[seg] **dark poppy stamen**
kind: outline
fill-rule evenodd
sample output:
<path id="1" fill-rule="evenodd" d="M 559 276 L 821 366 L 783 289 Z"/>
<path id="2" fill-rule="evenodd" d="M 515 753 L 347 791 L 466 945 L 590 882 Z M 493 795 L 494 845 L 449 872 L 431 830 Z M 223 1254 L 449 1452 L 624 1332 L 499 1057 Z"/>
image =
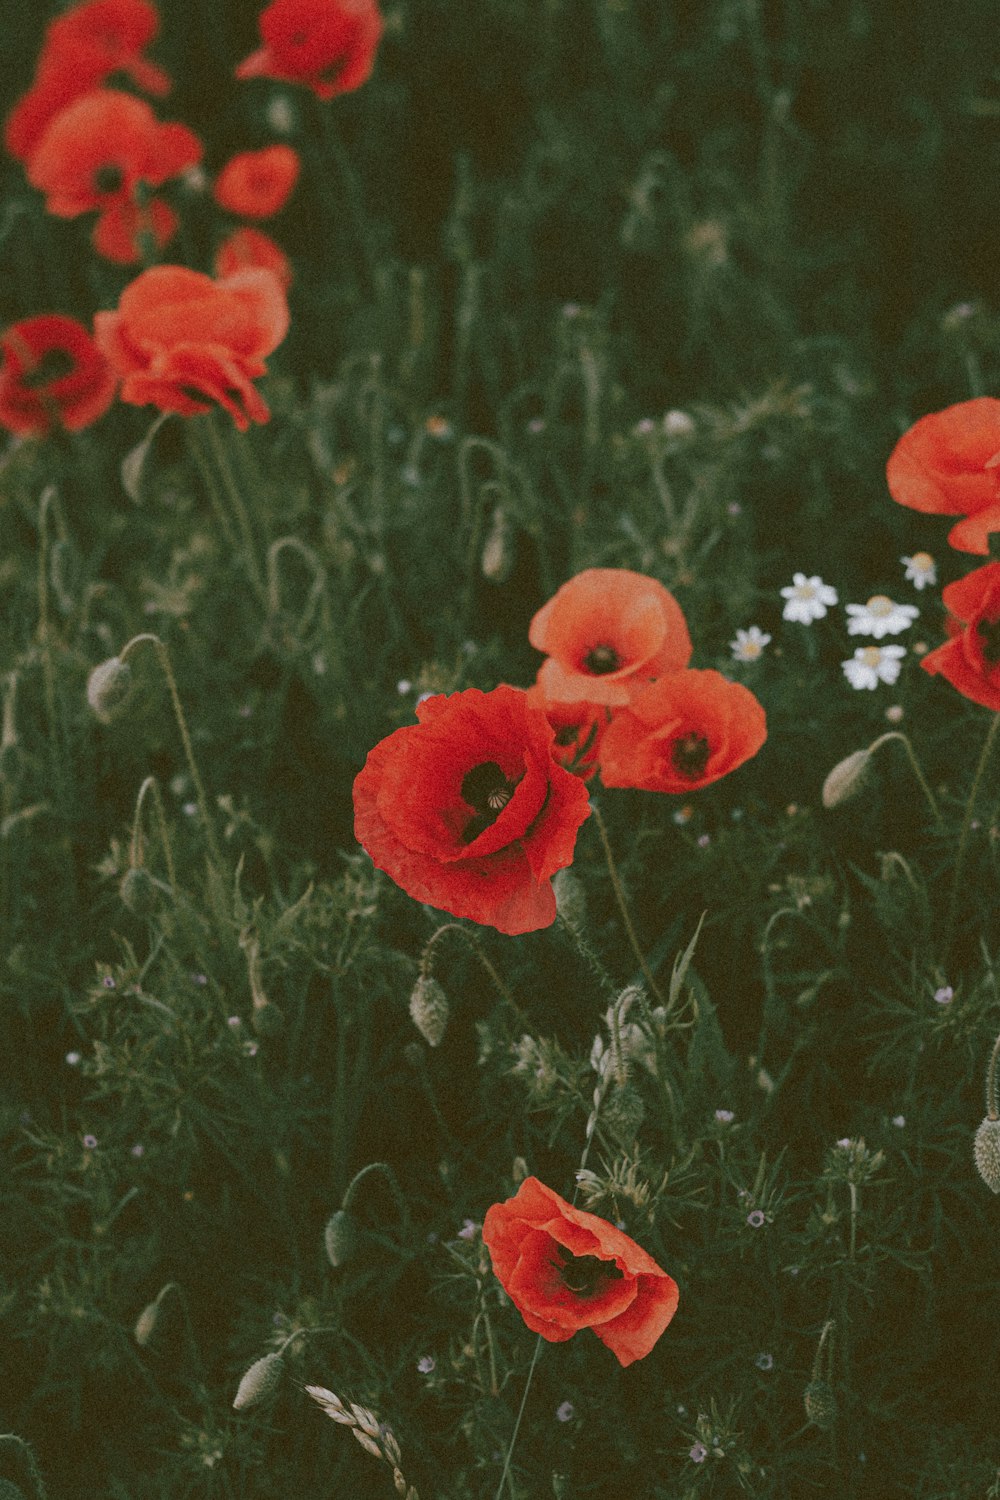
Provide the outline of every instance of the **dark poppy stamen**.
<path id="1" fill-rule="evenodd" d="M 577 1256 L 564 1247 L 559 1246 L 559 1258 L 550 1262 L 558 1271 L 564 1286 L 576 1296 L 591 1297 L 601 1294 L 609 1283 L 622 1278 L 622 1273 L 616 1263 L 593 1256 Z"/>
<path id="2" fill-rule="evenodd" d="M 465 843 L 471 842 L 493 823 L 509 801 L 517 785 L 508 779 L 500 766 L 493 762 L 485 762 L 473 767 L 463 778 L 461 789 L 461 798 L 474 809 L 475 815 L 466 826 L 462 836 Z"/>
<path id="3" fill-rule="evenodd" d="M 696 733 L 690 733 L 677 739 L 672 746 L 671 758 L 674 769 L 682 776 L 694 780 L 703 774 L 710 755 L 710 748 L 707 738 Z"/>
<path id="4" fill-rule="evenodd" d="M 92 178 L 94 191 L 99 194 L 111 194 L 120 191 L 124 183 L 124 173 L 121 167 L 115 164 L 105 164 L 96 169 Z"/>
<path id="5" fill-rule="evenodd" d="M 51 348 L 43 353 L 31 369 L 23 372 L 20 377 L 20 383 L 30 389 L 42 388 L 72 373 L 77 367 L 76 362 L 67 350 L 59 348 Z"/>
<path id="6" fill-rule="evenodd" d="M 621 666 L 621 659 L 618 654 L 610 645 L 600 644 L 591 649 L 583 659 L 584 670 L 594 675 L 604 675 L 615 671 Z"/>
<path id="7" fill-rule="evenodd" d="M 559 727 L 555 732 L 555 744 L 561 747 L 566 748 L 575 744 L 582 728 L 581 724 L 567 724 Z"/>
<path id="8" fill-rule="evenodd" d="M 980 639 L 983 659 L 992 666 L 1000 661 L 1000 617 L 993 620 L 984 619 L 979 621 L 975 629 Z"/>

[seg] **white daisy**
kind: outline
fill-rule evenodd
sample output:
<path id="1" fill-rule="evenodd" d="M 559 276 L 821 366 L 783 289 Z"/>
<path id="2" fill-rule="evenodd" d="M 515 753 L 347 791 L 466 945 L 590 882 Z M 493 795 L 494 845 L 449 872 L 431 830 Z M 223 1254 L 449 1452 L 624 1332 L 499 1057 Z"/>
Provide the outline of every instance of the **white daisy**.
<path id="1" fill-rule="evenodd" d="M 825 584 L 818 575 L 808 578 L 802 573 L 794 573 L 793 584 L 780 590 L 781 596 L 787 600 L 783 610 L 783 619 L 809 624 L 826 616 L 828 607 L 837 604 L 838 596 L 834 588 Z"/>
<path id="2" fill-rule="evenodd" d="M 771 635 L 763 632 L 758 626 L 752 625 L 747 630 L 737 629 L 735 639 L 729 643 L 733 659 L 740 662 L 750 662 L 758 659 L 763 653 L 764 649 L 772 639 Z"/>
<path id="3" fill-rule="evenodd" d="M 936 565 L 934 558 L 928 552 L 920 551 L 909 557 L 903 556 L 900 560 L 904 565 L 906 579 L 913 583 L 914 587 L 921 591 L 927 585 L 934 586 L 937 580 Z"/>
<path id="4" fill-rule="evenodd" d="M 870 635 L 880 640 L 885 634 L 896 634 L 906 629 L 920 613 L 915 606 L 895 603 L 886 595 L 874 595 L 863 605 L 849 604 L 845 606 L 848 617 L 848 633 Z"/>
<path id="5" fill-rule="evenodd" d="M 869 645 L 855 649 L 853 659 L 841 663 L 845 675 L 853 688 L 874 690 L 880 681 L 894 685 L 901 671 L 901 659 L 906 653 L 905 648 L 895 645 L 881 647 Z"/>

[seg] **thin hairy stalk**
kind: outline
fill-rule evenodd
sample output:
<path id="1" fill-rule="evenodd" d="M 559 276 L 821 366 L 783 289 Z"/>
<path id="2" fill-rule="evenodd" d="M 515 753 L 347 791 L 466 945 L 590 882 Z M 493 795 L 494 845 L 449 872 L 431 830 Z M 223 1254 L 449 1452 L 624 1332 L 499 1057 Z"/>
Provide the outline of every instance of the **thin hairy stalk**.
<path id="1" fill-rule="evenodd" d="M 972 786 L 965 810 L 959 841 L 946 921 L 943 950 L 946 958 L 949 954 L 953 940 L 962 878 L 974 811 L 980 789 L 994 746 L 1000 724 L 1000 712 L 994 712 L 974 776 Z"/>
<path id="2" fill-rule="evenodd" d="M 661 1005 L 667 1003 L 648 965 L 638 940 L 625 897 L 624 892 L 611 847 L 604 819 L 596 802 L 591 801 L 591 807 L 601 841 L 616 900 L 630 943 L 650 992 Z"/>

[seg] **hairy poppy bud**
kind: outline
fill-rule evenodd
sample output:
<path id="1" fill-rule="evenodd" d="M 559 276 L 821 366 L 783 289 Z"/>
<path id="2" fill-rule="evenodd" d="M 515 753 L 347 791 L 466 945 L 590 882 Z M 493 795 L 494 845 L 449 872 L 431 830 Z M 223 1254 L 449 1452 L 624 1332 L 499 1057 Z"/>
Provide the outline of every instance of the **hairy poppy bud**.
<path id="1" fill-rule="evenodd" d="M 127 663 L 115 656 L 95 667 L 90 674 L 87 685 L 87 698 L 90 708 L 102 723 L 110 724 L 130 696 L 133 688 L 133 674 Z"/>
<path id="2" fill-rule="evenodd" d="M 144 867 L 131 867 L 126 872 L 119 885 L 119 896 L 125 907 L 136 915 L 143 916 L 151 914 L 157 906 L 159 893 L 158 884 Z"/>
<path id="3" fill-rule="evenodd" d="M 634 1088 L 627 1084 L 623 1086 L 614 1088 L 602 1105 L 600 1119 L 605 1128 L 625 1143 L 633 1140 L 645 1116 L 645 1108 L 642 1098 Z"/>
<path id="4" fill-rule="evenodd" d="M 829 810 L 835 808 L 861 791 L 866 781 L 870 754 L 869 749 L 862 749 L 852 753 L 834 766 L 825 779 L 821 793 L 823 806 Z"/>
<path id="5" fill-rule="evenodd" d="M 134 1326 L 133 1334 L 136 1344 L 143 1348 L 147 1347 L 151 1341 L 155 1332 L 159 1318 L 160 1299 L 158 1298 L 143 1308 L 138 1317 Z"/>
<path id="6" fill-rule="evenodd" d="M 556 902 L 557 913 L 574 932 L 585 927 L 587 912 L 586 894 L 582 882 L 569 869 L 563 868 L 556 872 L 551 882 Z"/>
<path id="7" fill-rule="evenodd" d="M 433 977 L 420 975 L 410 997 L 409 1007 L 411 1018 L 430 1047 L 437 1047 L 443 1039 L 449 1016 L 449 1004 L 443 988 Z"/>
<path id="8" fill-rule="evenodd" d="M 974 1161 L 980 1176 L 993 1193 L 1000 1193 L 1000 1119 L 985 1117 L 976 1133 L 974 1143 Z"/>
<path id="9" fill-rule="evenodd" d="M 257 1360 L 246 1372 L 242 1378 L 232 1405 L 235 1411 L 245 1410 L 258 1404 L 274 1393 L 280 1382 L 284 1367 L 284 1362 L 280 1354 L 270 1353 Z"/>
<path id="10" fill-rule="evenodd" d="M 357 1245 L 357 1232 L 354 1219 L 346 1210 L 340 1209 L 335 1212 L 328 1221 L 324 1231 L 324 1244 L 329 1263 L 337 1269 L 354 1255 Z"/>
<path id="11" fill-rule="evenodd" d="M 489 531 L 484 546 L 481 561 L 482 575 L 492 583 L 501 584 L 507 581 L 513 568 L 515 558 L 511 526 L 506 513 L 502 507 L 497 506 L 494 511 Z"/>
<path id="12" fill-rule="evenodd" d="M 822 1431 L 827 1431 L 832 1427 L 837 1413 L 836 1397 L 829 1383 L 821 1379 L 813 1379 L 807 1386 L 804 1395 L 804 1407 L 808 1421 Z"/>

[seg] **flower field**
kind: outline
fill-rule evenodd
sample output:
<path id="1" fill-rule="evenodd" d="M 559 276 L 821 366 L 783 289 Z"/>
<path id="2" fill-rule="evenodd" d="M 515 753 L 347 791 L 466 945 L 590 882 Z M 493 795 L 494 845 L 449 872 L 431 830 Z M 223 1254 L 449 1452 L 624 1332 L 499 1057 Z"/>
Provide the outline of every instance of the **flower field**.
<path id="1" fill-rule="evenodd" d="M 0 991 L 0 1500 L 567 1500 L 1000 1500 L 1000 1389 L 990 1366 L 1000 1310 L 1000 337 L 995 262 L 1000 96 L 994 6 L 834 0 L 91 0 L 34 6 L 0 0 L 6 63 L 0 85 Z"/>

